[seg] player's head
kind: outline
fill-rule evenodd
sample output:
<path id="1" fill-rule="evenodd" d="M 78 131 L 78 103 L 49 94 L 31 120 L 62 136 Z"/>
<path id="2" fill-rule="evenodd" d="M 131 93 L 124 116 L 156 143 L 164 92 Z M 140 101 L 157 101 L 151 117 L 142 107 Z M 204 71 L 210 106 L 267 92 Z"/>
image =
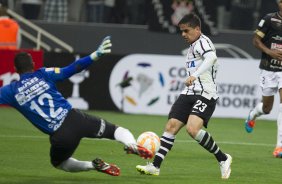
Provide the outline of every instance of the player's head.
<path id="1" fill-rule="evenodd" d="M 197 27 L 201 28 L 201 21 L 199 17 L 194 13 L 191 13 L 186 15 L 179 21 L 178 26 L 180 26 L 182 24 L 186 24 L 190 27 L 195 28 Z"/>
<path id="2" fill-rule="evenodd" d="M 187 42 L 192 43 L 198 39 L 201 34 L 201 21 L 199 17 L 195 14 L 193 13 L 185 15 L 179 22 L 178 25 L 182 34 L 183 37 Z"/>
<path id="3" fill-rule="evenodd" d="M 21 52 L 17 54 L 16 55 L 14 61 L 14 65 L 17 72 L 18 73 L 20 74 L 28 72 L 32 72 L 34 68 L 34 64 L 32 58 L 30 54 L 25 52 Z"/>

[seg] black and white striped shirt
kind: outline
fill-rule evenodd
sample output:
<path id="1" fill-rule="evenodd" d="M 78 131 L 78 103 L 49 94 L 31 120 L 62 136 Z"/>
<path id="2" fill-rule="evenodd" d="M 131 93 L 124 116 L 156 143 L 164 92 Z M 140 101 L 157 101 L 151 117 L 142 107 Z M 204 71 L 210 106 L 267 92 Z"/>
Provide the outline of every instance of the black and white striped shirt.
<path id="1" fill-rule="evenodd" d="M 202 34 L 199 39 L 192 43 L 188 49 L 188 52 L 186 58 L 186 68 L 188 76 L 192 75 L 196 77 L 194 84 L 184 89 L 181 94 L 192 95 L 201 95 L 206 98 L 209 99 L 213 98 L 218 99 L 217 88 L 215 81 L 218 64 L 216 55 L 216 51 L 214 46 L 210 39 L 206 36 Z M 201 65 L 205 65 L 209 67 L 202 72 L 197 71 Z"/>

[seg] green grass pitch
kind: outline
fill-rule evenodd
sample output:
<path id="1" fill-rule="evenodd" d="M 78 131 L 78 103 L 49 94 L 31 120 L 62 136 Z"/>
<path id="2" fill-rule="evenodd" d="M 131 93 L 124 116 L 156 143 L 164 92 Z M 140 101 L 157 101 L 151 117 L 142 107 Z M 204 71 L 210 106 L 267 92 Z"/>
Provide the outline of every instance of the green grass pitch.
<path id="1" fill-rule="evenodd" d="M 188 136 L 183 128 L 177 136 L 176 142 L 172 150 L 168 155 L 163 163 L 160 176 L 149 176 L 141 175 L 136 171 L 135 166 L 139 164 L 146 164 L 146 161 L 134 155 L 125 155 L 122 144 L 115 141 L 87 139 L 83 139 L 80 145 L 74 155 L 74 157 L 80 160 L 91 160 L 99 156 L 106 161 L 117 164 L 121 169 L 121 175 L 118 177 L 114 177 L 93 171 L 76 173 L 68 173 L 53 168 L 49 161 L 49 140 L 47 135 L 43 134 L 31 125 L 24 117 L 14 110 L 10 108 L 0 108 L 0 184 L 109 184 L 140 184 L 217 184 L 223 183 L 234 184 L 277 184 L 282 182 L 282 159 L 272 158 L 272 152 L 276 142 L 276 123 L 273 121 L 268 121 L 258 120 L 253 133 L 249 134 L 245 132 L 242 119 L 223 119 L 213 118 L 209 124 L 208 130 L 223 151 L 227 152 L 233 156 L 232 172 L 229 180 L 222 180 L 220 177 L 220 172 L 218 164 L 214 156 L 203 149 Z M 131 115 L 113 112 L 89 111 L 89 113 L 96 115 L 114 123 L 130 129 L 136 137 L 144 131 L 153 131 L 161 135 L 167 120 L 166 116 L 136 115 Z"/>

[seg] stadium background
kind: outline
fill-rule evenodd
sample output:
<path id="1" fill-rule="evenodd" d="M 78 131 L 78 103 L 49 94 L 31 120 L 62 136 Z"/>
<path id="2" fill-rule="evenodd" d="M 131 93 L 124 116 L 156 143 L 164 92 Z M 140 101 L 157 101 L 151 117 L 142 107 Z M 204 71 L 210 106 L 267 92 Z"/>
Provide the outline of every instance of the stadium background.
<path id="1" fill-rule="evenodd" d="M 160 56 L 184 56 L 187 45 L 180 36 L 172 20 L 173 15 L 177 14 L 177 9 L 173 8 L 173 3 L 178 2 L 178 7 L 183 2 L 187 2 L 184 6 L 188 11 L 192 11 L 188 5 L 193 5 L 193 10 L 200 15 L 203 23 L 203 32 L 208 35 L 215 44 L 217 48 L 217 54 L 221 63 L 224 62 L 225 58 L 234 58 L 234 62 L 239 63 L 233 66 L 223 63 L 224 66 L 218 72 L 224 72 L 219 79 L 225 79 L 219 82 L 229 85 L 241 85 L 241 87 L 246 87 L 255 86 L 255 91 L 249 94 L 243 92 L 236 97 L 230 97 L 235 94 L 226 94 L 227 98 L 233 98 L 235 105 L 233 109 L 226 105 L 222 113 L 216 113 L 221 110 L 218 107 L 215 115 L 217 117 L 230 117 L 243 118 L 250 108 L 255 106 L 259 100 L 260 92 L 256 76 L 258 72 L 257 65 L 254 61 L 249 67 L 254 68 L 243 73 L 241 71 L 244 66 L 243 62 L 250 63 L 249 59 L 257 59 L 257 64 L 260 56 L 259 51 L 252 46 L 252 34 L 261 15 L 270 9 L 276 9 L 275 1 L 252 0 L 250 1 L 216 1 L 212 3 L 209 1 L 145 1 L 144 5 L 146 9 L 147 25 L 142 24 L 136 25 L 129 22 L 111 23 L 99 22 L 98 20 L 91 22 L 85 17 L 83 22 L 68 21 L 63 23 L 59 22 L 51 22 L 38 19 L 31 21 L 45 30 L 64 41 L 73 47 L 74 53 L 69 53 L 63 50 L 58 49 L 56 44 L 45 38 L 41 40 L 50 45 L 53 51 L 43 51 L 43 66 L 50 67 L 56 66 L 61 67 L 73 62 L 76 58 L 84 56 L 92 52 L 100 42 L 101 38 L 111 34 L 113 45 L 112 54 L 103 58 L 87 71 L 80 75 L 81 81 L 76 83 L 76 91 L 74 92 L 74 81 L 68 81 L 57 85 L 62 94 L 70 100 L 74 107 L 89 110 L 106 110 L 130 112 L 119 107 L 114 101 L 114 95 L 110 94 L 109 84 L 111 73 L 117 63 L 123 58 L 132 54 L 156 54 Z M 244 80 L 237 81 L 231 78 L 238 74 L 230 75 L 230 71 L 240 71 L 243 76 L 252 76 L 250 81 L 246 85 Z M 34 44 L 24 37 L 21 48 L 34 48 Z M 275 120 L 278 109 L 274 105 L 274 109 L 270 116 L 263 118 Z M 31 33 L 36 34 L 33 30 L 24 24 L 20 22 L 21 28 Z M 169 103 L 166 109 L 160 109 L 158 113 L 153 113 L 154 111 L 148 111 L 153 114 L 161 114 L 165 115 L 168 111 Z M 15 3 L 14 8 L 21 14 L 19 3 Z M 121 103 L 130 104 L 130 99 L 126 99 Z M 134 113 L 143 113 L 147 114 L 148 112 L 135 110 Z M 221 15 L 230 21 L 225 20 L 221 20 Z M 151 72 L 147 75 L 152 77 L 155 74 Z M 161 88 L 157 88 L 159 93 L 163 93 Z M 161 60 L 148 62 L 157 62 L 161 65 Z M 173 81 L 173 77 L 171 77 L 167 82 Z M 1 74 L 6 76 L 5 71 L 2 71 Z M 124 88 L 125 93 L 129 88 Z M 89 2 L 86 2 L 86 6 L 89 6 Z M 248 103 L 245 107 L 242 103 Z M 176 76 L 174 80 L 178 80 Z M 242 111 L 238 110 L 241 107 Z M 234 19 L 235 14 L 237 18 Z M 242 102 L 245 100 L 249 102 Z"/>
<path id="2" fill-rule="evenodd" d="M 281 160 L 272 157 L 272 153 L 276 139 L 276 121 L 258 120 L 253 134 L 247 134 L 244 129 L 244 120 L 247 110 L 240 114 L 242 118 L 233 118 L 234 111 L 244 109 L 240 107 L 228 110 L 227 118 L 212 118 L 209 124 L 209 131 L 223 150 L 231 154 L 234 159 L 231 178 L 227 181 L 221 180 L 218 166 L 212 156 L 204 150 L 194 141 L 187 137 L 185 130 L 179 132 L 175 145 L 164 163 L 160 177 L 148 177 L 139 175 L 134 168 L 138 164 L 145 164 L 145 161 L 133 156 L 125 156 L 120 144 L 104 140 L 95 140 L 83 139 L 74 157 L 84 160 L 89 160 L 99 156 L 108 161 L 117 164 L 122 170 L 121 177 L 110 177 L 101 173 L 91 172 L 72 174 L 66 173 L 53 169 L 49 161 L 49 144 L 48 137 L 37 130 L 20 114 L 11 108 L 0 108 L 0 115 L 0 184 L 21 184 L 40 183 L 44 184 L 63 183 L 81 184 L 98 183 L 104 184 L 111 183 L 119 184 L 130 183 L 148 183 L 153 184 L 162 183 L 166 184 L 171 183 L 190 183 L 199 184 L 208 183 L 212 184 L 227 183 L 231 184 L 246 183 L 250 184 L 281 183 Z M 53 50 L 49 52 L 38 53 L 44 66 L 65 66 L 78 57 L 82 57 L 90 53 L 99 45 L 102 38 L 107 35 L 111 35 L 113 43 L 113 53 L 102 58 L 100 62 L 95 62 L 88 72 L 80 74 L 75 79 L 58 84 L 58 88 L 66 98 L 78 95 L 83 99 L 81 108 L 89 108 L 88 113 L 101 117 L 130 129 L 136 137 L 145 131 L 153 131 L 161 136 L 167 116 L 129 114 L 120 112 L 111 98 L 109 88 L 110 76 L 119 60 L 133 54 L 143 54 L 144 57 L 151 54 L 166 58 L 171 57 L 176 58 L 183 57 L 184 49 L 188 46 L 179 35 L 159 26 L 159 22 L 154 13 L 150 14 L 150 24 L 133 24 L 129 22 L 106 23 L 90 21 L 85 18 L 79 21 L 69 21 L 61 23 L 43 21 L 41 12 L 40 17 L 32 22 L 71 45 L 74 49 L 74 53 L 69 53 L 43 37 L 44 41 L 52 46 Z M 248 92 L 234 93 L 234 98 L 242 98 L 252 99 L 257 97 L 252 92 L 259 92 L 257 76 L 259 52 L 254 48 L 251 42 L 253 31 L 260 16 L 266 13 L 276 11 L 275 0 L 195 0 L 198 9 L 209 18 L 204 26 L 209 28 L 210 22 L 214 22 L 212 29 L 204 29 L 217 46 L 217 53 L 224 67 L 219 70 L 228 74 L 217 77 L 224 80 L 220 85 L 220 91 L 226 91 L 226 84 L 230 83 L 232 87 L 246 85 Z M 16 78 L 13 68 L 0 74 L 0 79 L 10 82 Z M 30 49 L 35 48 L 35 44 L 23 37 L 22 49 Z M 0 72 L 12 65 L 7 65 L 7 61 L 0 51 Z M 146 0 L 148 4 L 173 3 L 169 0 Z M 75 80 L 80 81 L 80 77 L 85 78 L 79 85 L 79 93 L 73 93 Z M 20 8 L 20 1 L 14 0 L 13 10 L 22 15 Z M 36 33 L 20 23 L 22 28 L 35 35 Z M 0 0 L 4 4 L 9 4 L 10 0 Z M 274 110 L 271 114 L 273 120 L 277 114 Z M 230 94 L 222 92 L 221 99 Z M 124 2 L 144 2 L 139 0 L 132 0 Z M 234 81 L 237 75 L 241 80 Z M 76 0 L 69 0 L 69 2 L 79 2 Z"/>

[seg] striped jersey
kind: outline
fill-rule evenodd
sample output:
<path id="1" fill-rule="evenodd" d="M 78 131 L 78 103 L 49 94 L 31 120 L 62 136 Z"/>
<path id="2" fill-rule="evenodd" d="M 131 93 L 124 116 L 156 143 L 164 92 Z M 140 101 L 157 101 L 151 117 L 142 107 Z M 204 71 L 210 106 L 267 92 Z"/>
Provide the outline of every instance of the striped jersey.
<path id="1" fill-rule="evenodd" d="M 216 99 L 218 98 L 216 82 L 215 81 L 217 70 L 218 64 L 217 59 L 214 64 L 205 72 L 198 76 L 192 85 L 188 87 L 186 86 L 182 92 L 181 93 L 181 94 L 192 95 L 200 95 L 208 99 L 212 98 Z M 185 65 L 188 77 L 189 76 L 191 76 L 203 63 L 204 65 L 205 55 L 210 52 L 214 52 L 216 55 L 216 51 L 214 46 L 210 39 L 206 36 L 202 34 L 201 35 L 198 40 L 194 42 L 189 46 L 186 58 Z"/>

